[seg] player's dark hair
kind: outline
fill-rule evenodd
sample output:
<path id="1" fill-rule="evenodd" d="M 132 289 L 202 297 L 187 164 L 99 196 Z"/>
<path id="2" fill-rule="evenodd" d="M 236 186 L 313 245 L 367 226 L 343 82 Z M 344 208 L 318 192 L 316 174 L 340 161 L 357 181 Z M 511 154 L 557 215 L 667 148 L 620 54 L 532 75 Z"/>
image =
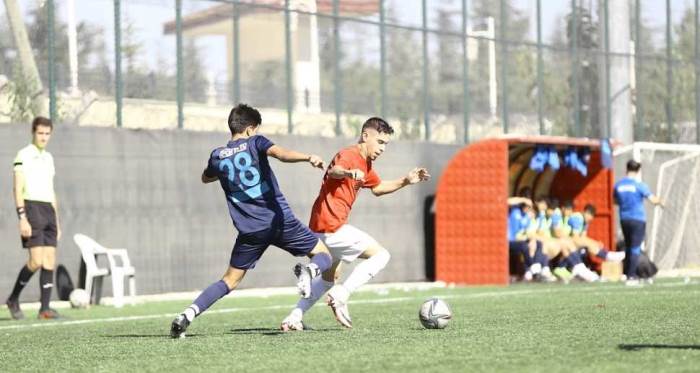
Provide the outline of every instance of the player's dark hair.
<path id="1" fill-rule="evenodd" d="M 549 198 L 547 203 L 549 208 L 553 208 L 554 209 L 559 207 L 559 201 L 557 198 L 551 197 L 553 198 Z"/>
<path id="2" fill-rule="evenodd" d="M 531 198 L 532 193 L 532 189 L 529 186 L 525 186 L 518 191 L 517 196 L 520 197 L 527 198 Z"/>
<path id="3" fill-rule="evenodd" d="M 574 207 L 573 201 L 571 200 L 567 200 L 562 203 L 562 208 L 566 208 L 573 209 Z"/>
<path id="4" fill-rule="evenodd" d="M 228 118 L 228 125 L 232 134 L 238 134 L 244 132 L 247 127 L 250 126 L 256 127 L 261 124 L 261 115 L 258 110 L 245 104 L 241 103 L 234 107 L 231 111 Z"/>
<path id="5" fill-rule="evenodd" d="M 584 208 L 584 212 L 586 212 L 593 216 L 597 215 L 596 214 L 596 209 L 594 205 L 590 203 L 587 203 Z"/>
<path id="6" fill-rule="evenodd" d="M 534 197 L 534 202 L 537 203 L 543 202 L 548 204 L 549 203 L 548 198 L 542 195 L 541 195 Z"/>
<path id="7" fill-rule="evenodd" d="M 394 133 L 394 129 L 384 119 L 377 117 L 371 117 L 365 121 L 362 127 L 362 131 L 368 128 L 374 129 L 380 133 L 385 133 L 390 135 Z"/>
<path id="8" fill-rule="evenodd" d="M 638 162 L 633 159 L 631 159 L 627 162 L 626 166 L 626 170 L 629 172 L 637 172 L 639 171 L 641 167 L 641 163 Z"/>
<path id="9" fill-rule="evenodd" d="M 37 127 L 42 126 L 48 127 L 52 129 L 53 129 L 53 125 L 50 119 L 40 116 L 36 116 L 32 122 L 32 133 L 36 133 Z"/>

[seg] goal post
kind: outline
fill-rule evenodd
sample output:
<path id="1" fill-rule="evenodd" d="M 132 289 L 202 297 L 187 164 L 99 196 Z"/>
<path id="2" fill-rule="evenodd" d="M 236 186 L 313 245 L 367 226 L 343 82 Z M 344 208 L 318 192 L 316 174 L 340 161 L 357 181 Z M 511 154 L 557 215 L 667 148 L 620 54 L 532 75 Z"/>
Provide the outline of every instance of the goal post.
<path id="1" fill-rule="evenodd" d="M 644 247 L 651 259 L 656 262 L 661 274 L 670 275 L 696 274 L 700 273 L 700 210 L 700 173 L 700 145 L 639 142 L 619 148 L 614 151 L 616 180 L 624 175 L 626 161 L 632 158 L 642 163 L 639 179 L 651 187 L 653 193 L 661 197 L 665 204 L 664 208 L 656 207 L 646 204 L 647 218 L 647 238 Z"/>

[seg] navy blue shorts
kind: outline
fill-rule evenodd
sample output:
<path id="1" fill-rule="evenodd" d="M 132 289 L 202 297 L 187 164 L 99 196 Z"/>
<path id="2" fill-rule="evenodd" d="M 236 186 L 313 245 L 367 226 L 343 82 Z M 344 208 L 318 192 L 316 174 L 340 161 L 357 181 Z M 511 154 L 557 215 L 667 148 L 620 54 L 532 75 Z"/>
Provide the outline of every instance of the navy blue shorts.
<path id="1" fill-rule="evenodd" d="M 285 219 L 283 224 L 273 226 L 272 228 L 256 232 L 241 234 L 237 237 L 231 256 L 230 265 L 235 268 L 245 270 L 254 268 L 256 263 L 270 245 L 276 246 L 286 251 L 295 256 L 304 256 L 311 252 L 317 244 L 319 239 L 307 226 L 303 224 L 295 217 L 289 217 Z"/>
<path id="2" fill-rule="evenodd" d="M 628 250 L 632 248 L 641 246 L 641 245 L 645 238 L 646 223 L 644 221 L 634 220 L 621 220 L 620 222 L 621 228 L 623 232 L 626 249 Z"/>

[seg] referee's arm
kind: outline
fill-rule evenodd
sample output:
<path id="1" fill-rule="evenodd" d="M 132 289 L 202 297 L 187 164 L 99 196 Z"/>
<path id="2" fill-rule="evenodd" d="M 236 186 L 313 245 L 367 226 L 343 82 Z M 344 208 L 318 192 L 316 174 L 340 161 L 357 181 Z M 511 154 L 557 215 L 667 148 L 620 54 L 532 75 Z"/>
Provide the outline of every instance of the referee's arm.
<path id="1" fill-rule="evenodd" d="M 32 234 L 32 229 L 27 217 L 25 208 L 25 204 L 23 196 L 23 192 L 25 183 L 24 175 L 22 171 L 16 170 L 14 173 L 14 187 L 13 189 L 17 214 L 18 214 L 19 222 L 20 233 L 22 237 L 29 238 Z"/>

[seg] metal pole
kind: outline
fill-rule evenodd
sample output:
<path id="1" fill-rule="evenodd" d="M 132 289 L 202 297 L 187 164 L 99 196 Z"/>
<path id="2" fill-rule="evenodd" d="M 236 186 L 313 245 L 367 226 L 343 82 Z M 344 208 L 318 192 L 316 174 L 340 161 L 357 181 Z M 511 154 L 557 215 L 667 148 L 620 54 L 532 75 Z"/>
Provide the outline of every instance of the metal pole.
<path id="1" fill-rule="evenodd" d="M 333 20 L 334 53 L 334 99 L 335 121 L 335 133 L 337 137 L 342 135 L 341 121 L 342 103 L 342 82 L 340 66 L 340 46 L 339 23 L 339 0 L 333 0 L 332 6 Z"/>
<path id="2" fill-rule="evenodd" d="M 69 93 L 72 97 L 76 97 L 79 95 L 78 68 L 77 33 L 77 29 L 75 15 L 75 0 L 68 0 L 66 3 L 67 27 L 68 47 L 69 60 L 70 78 L 71 83 Z"/>
<path id="3" fill-rule="evenodd" d="M 509 133 L 509 127 L 508 116 L 507 73 L 508 47 L 506 40 L 506 0 L 500 0 L 500 34 L 499 38 L 501 43 L 501 81 L 502 103 L 502 109 L 503 133 Z"/>
<path id="4" fill-rule="evenodd" d="M 114 17 L 115 51 L 115 92 L 116 114 L 116 127 L 122 127 L 122 109 L 123 101 L 122 103 L 123 88 L 122 84 L 121 47 L 121 22 L 120 18 L 121 14 L 120 0 L 114 0 Z"/>
<path id="5" fill-rule="evenodd" d="M 542 27 L 541 4 L 541 0 L 537 0 L 537 50 L 537 105 L 539 128 L 540 136 L 545 133 L 543 113 L 543 59 L 542 36 Z"/>
<path id="6" fill-rule="evenodd" d="M 182 32 L 182 0 L 176 0 L 176 71 L 176 94 L 178 115 L 177 122 L 177 128 L 180 129 L 184 128 L 184 77 Z"/>
<path id="7" fill-rule="evenodd" d="M 285 56 L 286 78 L 286 90 L 287 112 L 288 129 L 287 130 L 288 134 L 292 134 L 293 130 L 293 121 L 292 114 L 293 110 L 292 73 L 292 61 L 291 28 L 290 0 L 285 0 L 284 17 L 285 15 Z"/>
<path id="8" fill-rule="evenodd" d="M 612 122 L 611 93 L 610 51 L 609 28 L 610 25 L 609 20 L 609 0 L 604 0 L 604 27 L 605 67 L 605 93 L 606 127 L 606 131 L 605 133 L 607 138 L 611 137 Z"/>
<path id="9" fill-rule="evenodd" d="M 239 103 L 241 99 L 241 91 L 240 68 L 240 34 L 239 25 L 240 15 L 239 4 L 237 1 L 233 3 L 233 47 L 232 45 L 233 53 L 233 103 Z"/>
<path id="10" fill-rule="evenodd" d="M 695 0 L 695 36 L 694 44 L 695 48 L 695 59 L 694 63 L 695 67 L 695 111 L 696 119 L 695 117 L 696 125 L 696 142 L 700 145 L 700 62 L 700 28 L 699 30 L 700 22 L 700 0 Z"/>
<path id="11" fill-rule="evenodd" d="M 49 108 L 50 120 L 56 124 L 58 118 L 57 114 L 56 95 L 56 86 L 55 67 L 56 63 L 55 52 L 55 36 L 54 27 L 55 23 L 54 0 L 48 0 L 46 4 L 47 8 L 48 24 L 48 69 L 49 91 Z"/>
<path id="12" fill-rule="evenodd" d="M 427 22 L 427 0 L 422 0 L 422 37 L 423 41 L 422 45 L 423 63 L 423 104 L 425 135 L 425 140 L 429 142 L 431 138 L 430 117 L 430 109 L 429 75 L 428 43 Z"/>
<path id="13" fill-rule="evenodd" d="M 380 88 L 381 100 L 380 104 L 381 106 L 380 111 L 382 119 L 387 117 L 387 103 L 386 80 L 387 74 L 386 67 L 387 63 L 386 54 L 386 39 L 385 0 L 380 0 L 379 4 L 380 18 L 380 23 L 379 27 L 380 31 Z"/>
<path id="14" fill-rule="evenodd" d="M 641 76 L 642 58 L 640 58 L 641 48 L 640 36 L 641 28 L 641 0 L 636 0 L 635 3 L 635 77 L 635 103 L 636 125 L 634 139 L 639 140 L 644 139 L 645 125 L 644 127 L 643 102 L 641 92 L 642 81 L 641 80 Z"/>
<path id="15" fill-rule="evenodd" d="M 672 57 L 671 50 L 672 46 L 671 21 L 671 0 L 666 0 L 666 55 L 667 95 L 665 105 L 666 105 L 667 125 L 667 142 L 672 143 L 673 139 L 672 133 L 673 127 L 672 98 L 673 89 L 672 72 L 672 63 L 671 59 Z"/>
<path id="16" fill-rule="evenodd" d="M 578 17 L 577 4 L 576 0 L 572 0 L 572 55 L 573 53 L 572 62 L 574 105 L 574 133 L 576 137 L 582 136 L 580 118 L 580 102 L 579 79 L 579 67 L 580 65 L 578 51 Z"/>
<path id="17" fill-rule="evenodd" d="M 470 104 L 469 79 L 468 42 L 467 32 L 468 28 L 468 0 L 462 0 L 462 38 L 463 60 L 463 122 L 464 133 L 463 140 L 465 144 L 469 144 Z"/>

